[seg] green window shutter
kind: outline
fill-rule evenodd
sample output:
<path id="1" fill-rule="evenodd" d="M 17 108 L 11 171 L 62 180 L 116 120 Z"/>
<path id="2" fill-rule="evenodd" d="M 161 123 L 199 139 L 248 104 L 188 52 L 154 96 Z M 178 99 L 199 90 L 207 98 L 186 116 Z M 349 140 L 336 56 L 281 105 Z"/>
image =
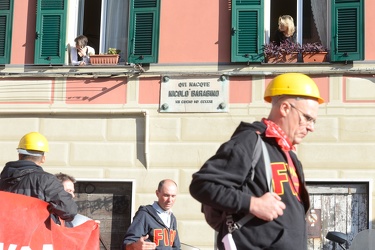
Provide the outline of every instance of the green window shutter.
<path id="1" fill-rule="evenodd" d="M 0 64 L 9 64 L 10 62 L 11 40 L 12 28 L 11 24 L 12 24 L 13 2 L 13 0 L 3 0 L 1 1 L 0 2 Z"/>
<path id="2" fill-rule="evenodd" d="M 35 43 L 34 64 L 64 64 L 65 54 L 65 42 L 67 6 L 67 0 L 38 0 L 37 3 L 36 37 Z"/>
<path id="3" fill-rule="evenodd" d="M 264 7 L 263 0 L 232 0 L 232 12 L 231 57 L 231 62 L 259 62 L 264 60 L 262 47 L 264 42 L 264 26 L 263 22 L 264 18 Z"/>
<path id="4" fill-rule="evenodd" d="M 160 0 L 131 0 L 129 30 L 128 57 L 128 63 L 156 63 L 158 60 L 159 36 L 159 30 Z"/>
<path id="5" fill-rule="evenodd" d="M 345 61 L 364 60 L 364 9 L 363 7 L 364 0 L 332 0 L 332 21 L 331 54 L 331 61 Z"/>

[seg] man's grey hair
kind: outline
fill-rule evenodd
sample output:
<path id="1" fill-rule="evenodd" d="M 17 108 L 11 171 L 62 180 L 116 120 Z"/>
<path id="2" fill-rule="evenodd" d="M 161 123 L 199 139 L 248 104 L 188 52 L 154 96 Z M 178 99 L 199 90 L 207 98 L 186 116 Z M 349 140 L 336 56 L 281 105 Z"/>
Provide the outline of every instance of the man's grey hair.
<path id="1" fill-rule="evenodd" d="M 285 99 L 287 99 L 291 98 L 296 100 L 297 101 L 308 99 L 300 96 L 284 95 L 280 95 L 278 96 L 273 96 L 272 99 L 272 106 L 276 106 L 281 101 Z"/>

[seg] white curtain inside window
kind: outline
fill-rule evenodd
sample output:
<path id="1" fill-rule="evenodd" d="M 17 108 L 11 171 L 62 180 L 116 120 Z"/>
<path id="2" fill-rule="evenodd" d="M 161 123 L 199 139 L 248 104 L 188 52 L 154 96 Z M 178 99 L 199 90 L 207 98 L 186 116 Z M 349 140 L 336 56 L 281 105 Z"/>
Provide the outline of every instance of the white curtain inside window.
<path id="1" fill-rule="evenodd" d="M 127 49 L 128 17 L 128 13 L 129 1 L 125 0 L 107 0 L 106 12 L 104 16 L 105 16 L 105 35 L 104 40 L 106 51 L 109 48 L 116 48 L 121 50 L 120 57 L 121 55 L 121 61 L 124 61 L 127 56 Z"/>
<path id="2" fill-rule="evenodd" d="M 311 0 L 311 5 L 314 21 L 322 44 L 323 45 L 327 47 L 327 0 Z"/>

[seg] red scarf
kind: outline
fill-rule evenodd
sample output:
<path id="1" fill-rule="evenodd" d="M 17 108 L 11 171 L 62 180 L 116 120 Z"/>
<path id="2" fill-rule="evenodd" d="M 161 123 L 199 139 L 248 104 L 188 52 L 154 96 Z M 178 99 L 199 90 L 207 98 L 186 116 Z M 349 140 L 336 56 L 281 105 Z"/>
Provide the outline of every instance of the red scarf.
<path id="1" fill-rule="evenodd" d="M 296 171 L 296 169 L 290 155 L 289 151 L 294 150 L 296 150 L 294 146 L 287 137 L 284 131 L 276 124 L 272 121 L 264 118 L 263 117 L 262 122 L 266 124 L 267 127 L 265 133 L 266 137 L 270 137 L 275 138 L 278 144 L 281 148 L 285 155 L 287 159 L 287 165 L 290 178 L 289 183 L 292 188 L 296 194 L 298 200 L 300 201 L 299 192 L 300 194 L 300 185 L 298 177 Z"/>
<path id="2" fill-rule="evenodd" d="M 276 141 L 283 151 L 286 151 L 295 150 L 295 148 L 288 138 L 287 137 L 284 131 L 276 124 L 270 120 L 263 118 L 262 121 L 264 123 L 267 125 L 267 128 L 265 133 L 266 137 L 271 137 L 275 138 Z"/>

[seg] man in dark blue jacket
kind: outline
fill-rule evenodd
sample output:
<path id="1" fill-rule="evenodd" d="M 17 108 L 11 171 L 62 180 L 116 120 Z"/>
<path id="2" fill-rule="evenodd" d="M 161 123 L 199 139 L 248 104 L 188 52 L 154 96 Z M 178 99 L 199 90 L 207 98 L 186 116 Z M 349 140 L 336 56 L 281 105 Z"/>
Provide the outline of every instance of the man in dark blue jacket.
<path id="1" fill-rule="evenodd" d="M 0 176 L 0 190 L 16 193 L 38 198 L 49 203 L 48 210 L 52 213 L 64 220 L 69 221 L 73 220 L 77 212 L 77 206 L 71 195 L 65 191 L 63 186 L 57 178 L 52 174 L 45 172 L 41 166 L 46 160 L 44 153 L 49 151 L 48 142 L 44 136 L 37 132 L 31 132 L 22 137 L 17 148 L 19 155 L 19 160 L 8 162 L 3 169 Z"/>
<path id="2" fill-rule="evenodd" d="M 287 73 L 275 77 L 266 88 L 264 100 L 273 104 L 268 117 L 259 122 L 249 123 L 241 122 L 229 141 L 220 146 L 216 154 L 207 161 L 198 172 L 194 173 L 190 188 L 191 195 L 200 202 L 225 212 L 228 215 L 232 215 L 235 222 L 250 214 L 255 216 L 240 228 L 231 234 L 238 250 L 247 249 L 256 250 L 265 249 L 272 250 L 307 250 L 307 237 L 305 215 L 310 206 L 308 193 L 306 189 L 302 165 L 297 158 L 294 145 L 299 144 L 308 133 L 315 130 L 314 124 L 317 117 L 319 104 L 324 102 L 314 81 L 308 76 L 298 73 Z M 255 173 L 254 178 L 249 178 L 253 154 L 258 136 L 262 138 L 269 154 L 272 176 L 272 190 L 268 187 L 266 166 L 262 156 L 255 166 Z M 225 249 L 221 239 L 229 232 L 224 220 L 218 233 L 217 245 L 220 250 Z"/>
<path id="3" fill-rule="evenodd" d="M 126 250 L 151 249 L 163 250 L 174 249 L 180 249 L 180 242 L 177 229 L 177 221 L 171 210 L 175 202 L 177 193 L 177 184 L 172 180 L 167 179 L 160 182 L 156 191 L 156 195 L 159 201 L 155 201 L 152 205 L 140 206 L 133 219 L 132 223 L 128 229 L 123 242 L 123 249 Z"/>

